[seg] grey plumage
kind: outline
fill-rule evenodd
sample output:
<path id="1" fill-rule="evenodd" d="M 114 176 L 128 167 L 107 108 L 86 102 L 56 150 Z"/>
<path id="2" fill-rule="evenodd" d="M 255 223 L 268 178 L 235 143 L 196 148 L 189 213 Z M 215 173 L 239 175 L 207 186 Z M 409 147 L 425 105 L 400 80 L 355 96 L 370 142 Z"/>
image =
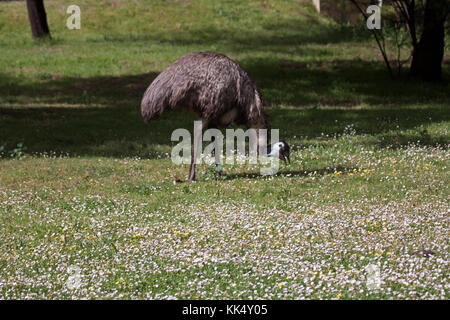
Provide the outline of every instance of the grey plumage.
<path id="1" fill-rule="evenodd" d="M 143 119 L 147 122 L 159 118 L 165 110 L 176 110 L 192 112 L 198 115 L 202 120 L 203 127 L 223 127 L 234 123 L 257 129 L 265 129 L 268 125 L 260 92 L 249 76 L 240 66 L 224 55 L 216 52 L 196 52 L 185 55 L 173 63 L 158 75 L 146 90 L 141 103 L 141 112 Z M 192 181 L 195 177 L 194 144 L 192 148 L 191 164 L 188 179 Z M 216 156 L 216 163 L 220 164 L 220 157 Z"/>
<path id="2" fill-rule="evenodd" d="M 210 126 L 225 126 L 232 122 L 256 128 L 267 128 L 267 120 L 263 108 L 261 96 L 256 86 L 245 71 L 241 67 L 224 55 L 214 52 L 194 52 L 180 58 L 158 75 L 146 90 L 141 103 L 141 112 L 143 119 L 147 122 L 157 118 L 166 110 L 178 110 L 194 112 Z"/>

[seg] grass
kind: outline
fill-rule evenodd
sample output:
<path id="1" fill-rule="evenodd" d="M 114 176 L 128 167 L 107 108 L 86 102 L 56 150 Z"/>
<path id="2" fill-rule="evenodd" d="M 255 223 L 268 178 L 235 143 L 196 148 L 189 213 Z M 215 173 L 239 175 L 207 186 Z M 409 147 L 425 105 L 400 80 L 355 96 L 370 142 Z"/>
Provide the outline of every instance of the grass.
<path id="1" fill-rule="evenodd" d="M 189 298 L 193 299 L 226 298 L 448 299 L 449 217 L 449 64 L 444 64 L 444 84 L 427 84 L 405 77 L 390 81 L 374 44 L 367 32 L 359 27 L 340 26 L 317 15 L 305 1 L 78 1 L 82 11 L 82 30 L 65 29 L 67 1 L 45 1 L 53 39 L 42 42 L 32 41 L 24 2 L 0 3 L 0 230 L 0 298 Z M 247 70 L 261 90 L 273 128 L 280 128 L 280 136 L 292 145 L 291 164 L 272 177 L 259 176 L 257 167 L 248 165 L 225 166 L 226 177 L 218 179 L 208 165 L 199 166 L 197 183 L 178 182 L 187 176 L 187 167 L 174 165 L 169 157 L 173 144 L 169 134 L 178 127 L 192 128 L 193 117 L 171 112 L 147 126 L 140 119 L 139 104 L 146 87 L 157 74 L 184 53 L 210 49 L 225 53 Z M 373 264 L 380 268 L 381 283 L 379 289 L 368 289 L 366 266 Z M 419 250 L 433 250 L 430 256 L 411 254 Z M 80 287 L 67 285 L 69 279 L 79 279 Z"/>

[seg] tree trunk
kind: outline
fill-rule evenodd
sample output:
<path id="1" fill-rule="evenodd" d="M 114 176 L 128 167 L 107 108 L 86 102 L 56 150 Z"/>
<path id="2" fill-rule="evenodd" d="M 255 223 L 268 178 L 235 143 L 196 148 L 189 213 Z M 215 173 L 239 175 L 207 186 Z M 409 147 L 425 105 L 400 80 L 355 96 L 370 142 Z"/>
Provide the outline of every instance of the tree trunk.
<path id="1" fill-rule="evenodd" d="M 44 6 L 43 0 L 27 0 L 27 6 L 30 23 L 33 37 L 35 38 L 50 37 L 50 34 L 47 22 L 46 14 Z"/>
<path id="2" fill-rule="evenodd" d="M 441 80 L 442 72 L 442 63 L 444 51 L 444 47 L 445 29 L 444 31 L 445 20 L 448 13 L 448 0 L 427 0 L 425 6 L 423 30 L 420 41 L 414 49 L 410 71 L 412 75 L 428 81 L 437 81 Z"/>

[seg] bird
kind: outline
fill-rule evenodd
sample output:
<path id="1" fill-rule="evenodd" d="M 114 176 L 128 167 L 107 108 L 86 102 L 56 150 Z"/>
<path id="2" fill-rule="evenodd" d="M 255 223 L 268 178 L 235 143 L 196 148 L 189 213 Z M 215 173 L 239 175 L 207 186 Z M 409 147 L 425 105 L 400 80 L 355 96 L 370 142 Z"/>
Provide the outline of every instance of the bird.
<path id="1" fill-rule="evenodd" d="M 281 160 L 285 162 L 286 162 L 286 159 L 290 164 L 290 146 L 284 141 L 280 141 L 272 145 L 268 152 L 267 156 L 270 157 L 277 157 Z"/>
<path id="2" fill-rule="evenodd" d="M 202 130 L 206 128 L 221 128 L 234 124 L 256 129 L 258 136 L 258 145 L 265 143 L 260 139 L 259 130 L 268 128 L 268 119 L 264 110 L 262 97 L 260 92 L 246 71 L 224 54 L 208 51 L 190 53 L 181 57 L 166 68 L 153 80 L 144 93 L 141 103 L 141 116 L 146 123 L 159 118 L 165 110 L 173 110 L 194 113 L 199 117 L 202 123 Z M 188 178 L 189 182 L 195 180 L 195 156 L 193 143 L 191 153 L 191 161 Z M 283 149 L 282 154 L 276 154 L 282 159 L 288 158 L 289 146 Z M 216 155 L 216 165 L 220 165 L 220 157 Z M 194 139 L 199 139 L 194 133 Z"/>

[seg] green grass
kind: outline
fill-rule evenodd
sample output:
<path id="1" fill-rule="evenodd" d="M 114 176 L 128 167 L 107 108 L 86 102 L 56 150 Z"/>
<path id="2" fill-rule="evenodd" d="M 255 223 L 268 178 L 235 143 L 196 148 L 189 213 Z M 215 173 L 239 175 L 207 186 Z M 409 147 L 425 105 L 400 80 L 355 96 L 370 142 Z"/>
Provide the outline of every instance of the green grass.
<path id="1" fill-rule="evenodd" d="M 0 298 L 285 298 L 331 298 L 352 299 L 433 298 L 448 299 L 449 211 L 449 63 L 444 64 L 444 84 L 429 84 L 407 78 L 405 69 L 399 79 L 390 80 L 369 33 L 360 27 L 340 26 L 317 15 L 307 1 L 80 1 L 82 30 L 67 30 L 65 10 L 71 1 L 45 1 L 52 39 L 41 42 L 32 41 L 24 2 L 0 3 L 0 263 Z M 196 184 L 184 182 L 188 168 L 171 163 L 171 131 L 182 126 L 191 130 L 193 116 L 171 112 L 147 126 L 140 117 L 139 103 L 147 86 L 160 71 L 185 53 L 211 49 L 228 55 L 247 70 L 262 92 L 272 128 L 280 128 L 280 136 L 292 145 L 291 165 L 283 165 L 275 177 L 259 176 L 257 167 L 248 165 L 225 166 L 225 178 L 217 178 L 209 165 L 199 165 Z M 366 265 L 379 265 L 382 279 L 380 288 L 372 291 L 366 287 Z M 81 269 L 80 288 L 70 289 L 67 285 L 70 265 Z M 410 254 L 426 248 L 435 253 L 428 257 Z"/>

